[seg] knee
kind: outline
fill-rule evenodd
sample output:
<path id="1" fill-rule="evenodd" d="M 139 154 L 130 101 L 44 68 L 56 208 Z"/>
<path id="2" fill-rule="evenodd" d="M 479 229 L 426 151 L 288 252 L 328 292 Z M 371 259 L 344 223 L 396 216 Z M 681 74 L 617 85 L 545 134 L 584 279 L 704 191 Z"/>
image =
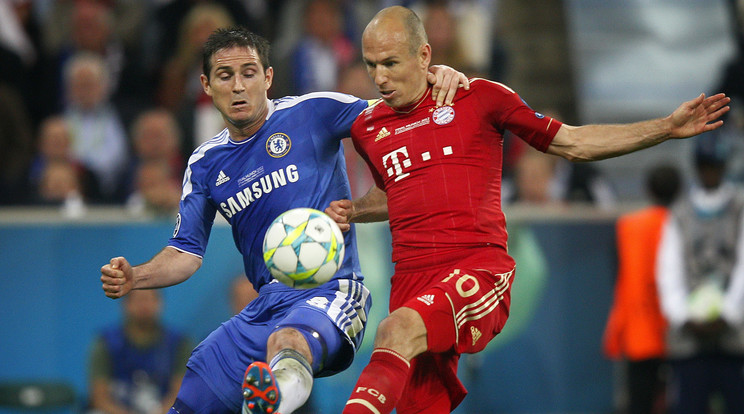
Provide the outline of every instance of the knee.
<path id="1" fill-rule="evenodd" d="M 414 310 L 406 309 L 400 312 L 397 310 L 381 321 L 377 329 L 375 341 L 375 347 L 382 348 L 386 348 L 394 350 L 410 360 L 417 355 L 426 351 L 427 346 L 426 339 L 426 329 L 422 319 Z"/>
<path id="2" fill-rule="evenodd" d="M 407 334 L 404 328 L 404 320 L 393 313 L 382 320 L 378 326 L 375 340 L 376 346 L 388 347 L 396 341 L 403 339 Z"/>
<path id="3" fill-rule="evenodd" d="M 280 351 L 284 349 L 291 349 L 296 351 L 306 358 L 309 363 L 312 363 L 312 356 L 309 345 L 303 335 L 298 330 L 291 328 L 282 328 L 272 333 L 269 337 L 267 343 L 267 356 L 266 360 L 269 361 Z"/>

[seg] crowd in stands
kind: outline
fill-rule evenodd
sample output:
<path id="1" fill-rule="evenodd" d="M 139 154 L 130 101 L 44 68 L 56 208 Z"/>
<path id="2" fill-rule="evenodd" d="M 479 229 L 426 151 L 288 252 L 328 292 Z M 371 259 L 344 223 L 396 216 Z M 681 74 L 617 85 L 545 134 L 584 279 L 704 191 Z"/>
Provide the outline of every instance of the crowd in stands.
<path id="1" fill-rule="evenodd" d="M 373 100 L 378 95 L 360 58 L 360 35 L 366 23 L 380 8 L 398 3 L 411 7 L 423 18 L 433 52 L 432 64 L 447 64 L 467 74 L 507 83 L 508 54 L 499 37 L 496 15 L 498 2 L 475 0 L 106 0 L 11 0 L 0 2 L 0 171 L 0 205 L 62 205 L 69 216 L 79 216 L 87 205 L 112 205 L 126 207 L 133 214 L 171 215 L 178 207 L 180 182 L 191 151 L 224 128 L 222 119 L 203 90 L 198 77 L 202 70 L 201 47 L 208 34 L 220 27 L 242 25 L 266 37 L 272 44 L 271 63 L 276 72 L 269 98 L 319 91 L 340 91 Z M 551 205 L 584 202 L 607 208 L 617 204 L 611 187 L 596 166 L 573 164 L 535 154 L 515 136 L 506 136 L 504 167 L 504 201 Z M 353 195 L 364 194 L 372 183 L 365 165 L 345 142 Z M 545 108 L 546 113 L 561 112 Z"/>
<path id="2" fill-rule="evenodd" d="M 277 75 L 269 98 L 319 91 L 340 91 L 371 99 L 378 96 L 361 63 L 360 36 L 366 22 L 382 7 L 400 3 L 416 9 L 430 28 L 434 64 L 447 64 L 473 76 L 482 76 L 497 80 L 504 72 L 503 51 L 488 29 L 496 7 L 484 1 L 296 0 L 36 0 L 12 0 L 0 2 L 0 144 L 0 205 L 62 205 L 69 216 L 79 216 L 89 205 L 113 205 L 126 207 L 133 213 L 170 214 L 177 209 L 182 175 L 191 151 L 223 129 L 221 118 L 200 86 L 201 46 L 213 29 L 240 24 L 268 38 L 273 46 L 271 59 Z M 354 194 L 364 193 L 371 183 L 365 165 L 347 148 Z"/>

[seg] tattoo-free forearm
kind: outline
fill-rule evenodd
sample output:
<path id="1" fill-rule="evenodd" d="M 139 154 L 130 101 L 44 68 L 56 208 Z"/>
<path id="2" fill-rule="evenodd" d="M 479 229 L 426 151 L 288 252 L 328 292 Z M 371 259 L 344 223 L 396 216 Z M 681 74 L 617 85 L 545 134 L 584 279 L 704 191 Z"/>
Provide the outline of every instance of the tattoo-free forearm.
<path id="1" fill-rule="evenodd" d="M 157 254 L 149 261 L 133 268 L 134 274 L 134 289 L 141 289 L 160 288 L 178 284 L 188 279 L 201 265 L 202 259 L 192 254 L 183 252 L 171 247 L 166 247 Z"/>
<path id="2" fill-rule="evenodd" d="M 548 150 L 549 153 L 561 156 L 572 161 L 594 161 L 618 156 L 654 146 L 671 138 L 669 122 L 664 119 L 654 119 L 630 124 L 612 124 L 588 125 L 576 127 L 567 125 L 562 126 Z"/>
<path id="3" fill-rule="evenodd" d="M 350 221 L 358 223 L 384 221 L 388 219 L 387 198 L 386 193 L 374 185 L 365 195 L 352 201 L 353 209 L 353 213 Z"/>

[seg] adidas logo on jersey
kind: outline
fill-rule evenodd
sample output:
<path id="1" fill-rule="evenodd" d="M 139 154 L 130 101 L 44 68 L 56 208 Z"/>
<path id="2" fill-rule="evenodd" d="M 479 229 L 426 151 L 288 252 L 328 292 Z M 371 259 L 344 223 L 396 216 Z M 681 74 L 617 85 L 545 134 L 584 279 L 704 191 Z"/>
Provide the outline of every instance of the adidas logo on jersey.
<path id="1" fill-rule="evenodd" d="M 472 337 L 472 345 L 474 346 L 477 341 L 481 338 L 482 334 L 480 330 L 473 326 L 471 326 L 470 329 Z"/>
<path id="2" fill-rule="evenodd" d="M 378 133 L 376 137 L 375 142 L 376 142 L 390 135 L 390 133 L 384 126 Z"/>
<path id="3" fill-rule="evenodd" d="M 435 295 L 431 294 L 427 295 L 423 295 L 419 297 L 417 297 L 417 301 L 418 300 L 429 306 L 433 304 L 434 303 Z"/>
<path id="4" fill-rule="evenodd" d="M 224 183 L 230 180 L 230 177 L 225 174 L 224 171 L 220 170 L 219 174 L 216 181 L 216 186 L 219 186 Z"/>

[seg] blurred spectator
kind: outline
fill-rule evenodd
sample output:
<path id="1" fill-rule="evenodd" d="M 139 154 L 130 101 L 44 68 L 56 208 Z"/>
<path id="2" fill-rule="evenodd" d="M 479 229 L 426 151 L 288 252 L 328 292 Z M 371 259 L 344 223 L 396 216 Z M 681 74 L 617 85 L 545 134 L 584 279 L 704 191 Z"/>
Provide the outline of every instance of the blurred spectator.
<path id="1" fill-rule="evenodd" d="M 121 190 L 123 176 L 129 157 L 127 137 L 118 113 L 109 100 L 109 88 L 107 67 L 101 58 L 92 54 L 82 53 L 72 57 L 67 64 L 64 74 L 65 85 L 69 99 L 65 109 L 64 116 L 71 128 L 73 140 L 73 153 L 80 162 L 94 173 L 99 185 L 100 200 L 90 200 L 111 203 L 122 202 L 125 195 Z"/>
<path id="2" fill-rule="evenodd" d="M 135 176 L 135 188 L 128 198 L 126 205 L 129 212 L 134 215 L 148 215 L 158 217 L 172 217 L 177 213 L 181 195 L 181 187 L 178 181 L 172 178 L 170 166 L 164 160 L 147 160 L 137 165 Z"/>
<path id="3" fill-rule="evenodd" d="M 520 203 L 536 205 L 544 205 L 557 204 L 563 201 L 556 196 L 553 186 L 555 175 L 555 168 L 558 158 L 535 150 L 531 147 L 527 147 L 522 155 L 517 162 L 514 177 L 514 184 L 515 190 L 513 198 L 511 201 Z"/>
<path id="4" fill-rule="evenodd" d="M 560 157 L 556 165 L 555 177 L 556 189 L 557 193 L 556 197 L 570 203 L 580 203 L 591 204 L 603 209 L 609 209 L 616 205 L 616 198 L 615 193 L 610 184 L 600 170 L 593 165 L 586 163 L 572 163 Z"/>
<path id="5" fill-rule="evenodd" d="M 225 10 L 227 14 L 235 23 L 246 27 L 251 30 L 255 30 L 257 25 L 256 21 L 248 12 L 246 1 L 254 2 L 256 0 L 178 0 L 176 1 L 154 1 L 155 6 L 151 13 L 147 26 L 148 40 L 146 44 L 148 55 L 148 66 L 160 77 L 160 70 L 166 62 L 172 59 L 179 51 L 180 47 L 177 43 L 183 43 L 180 35 L 188 15 L 193 13 L 194 8 L 203 5 L 210 4 Z"/>
<path id="6" fill-rule="evenodd" d="M 46 165 L 41 175 L 36 201 L 41 204 L 59 206 L 64 216 L 72 218 L 79 218 L 83 216 L 86 210 L 84 200 L 82 196 L 82 187 L 76 166 L 72 162 L 60 161 L 54 161 Z"/>
<path id="7" fill-rule="evenodd" d="M 229 295 L 232 314 L 238 314 L 254 299 L 258 297 L 258 293 L 245 275 L 246 274 L 241 274 L 235 277 L 230 285 L 230 290 Z"/>
<path id="8" fill-rule="evenodd" d="M 672 372 L 671 413 L 709 413 L 712 396 L 721 395 L 726 413 L 744 413 L 744 288 L 744 190 L 724 180 L 728 150 L 717 134 L 710 133 L 697 138 L 695 144 L 695 165 L 697 181 L 688 194 L 676 204 L 663 230 L 657 263 L 657 279 L 663 312 L 669 324 L 667 343 Z"/>
<path id="9" fill-rule="evenodd" d="M 613 303 L 603 337 L 603 350 L 606 356 L 614 360 L 626 359 L 624 391 L 628 398 L 624 412 L 631 414 L 663 414 L 666 407 L 663 403 L 664 387 L 664 364 L 666 353 L 666 322 L 661 312 L 656 284 L 656 257 L 663 225 L 667 219 L 670 206 L 677 196 L 681 183 L 681 176 L 676 168 L 668 165 L 660 165 L 651 169 L 646 175 L 646 191 L 652 205 L 621 216 L 616 223 L 618 270 Z"/>
<path id="10" fill-rule="evenodd" d="M 49 102 L 55 98 L 55 91 L 48 87 L 46 69 L 49 65 L 45 58 L 41 44 L 41 38 L 39 26 L 34 10 L 34 2 L 29 0 L 0 1 L 0 83 L 12 88 L 20 95 L 31 119 L 35 124 L 52 111 Z"/>
<path id="11" fill-rule="evenodd" d="M 0 205 L 17 204 L 28 201 L 28 192 L 26 187 L 26 174 L 33 151 L 33 135 L 32 124 L 19 93 L 14 89 L 0 82 L 0 148 L 3 148 L 0 152 Z"/>
<path id="12" fill-rule="evenodd" d="M 496 24 L 496 2 L 477 0 L 420 0 L 412 2 L 411 7 L 423 19 L 432 49 L 432 64 L 447 64 L 469 75 L 499 80 L 503 78 L 504 50 L 496 35 L 498 28 Z M 495 73 L 500 76 L 488 76 Z"/>
<path id="13" fill-rule="evenodd" d="M 194 5 L 184 18 L 180 27 L 175 53 L 165 63 L 159 76 L 157 102 L 166 108 L 177 113 L 185 136 L 181 151 L 187 157 L 203 141 L 211 138 L 224 128 L 224 121 L 204 91 L 200 81 L 202 70 L 202 47 L 208 36 L 216 29 L 233 26 L 233 20 L 227 10 L 218 4 L 205 3 Z"/>
<path id="14" fill-rule="evenodd" d="M 134 156 L 132 160 L 132 170 L 136 169 L 139 164 L 149 161 L 161 161 L 169 167 L 169 178 L 178 182 L 182 179 L 185 167 L 184 158 L 181 152 L 181 135 L 180 128 L 171 112 L 165 109 L 158 108 L 142 112 L 135 120 L 131 129 L 131 134 L 134 151 Z"/>
<path id="15" fill-rule="evenodd" d="M 308 92 L 333 90 L 337 85 L 341 71 L 347 66 L 359 58 L 357 49 L 352 40 L 344 32 L 344 16 L 337 0 L 310 0 L 306 5 L 302 14 L 304 34 L 292 52 L 293 72 L 293 82 L 296 94 L 303 94 Z"/>
<path id="16" fill-rule="evenodd" d="M 744 96 L 744 3 L 739 0 L 727 0 L 726 2 L 729 8 L 729 15 L 731 22 L 732 34 L 736 41 L 736 52 L 723 68 L 723 74 L 720 83 L 714 90 L 725 93 L 734 100 L 741 100 Z"/>
<path id="17" fill-rule="evenodd" d="M 164 64 L 160 76 L 157 97 L 159 103 L 166 108 L 173 110 L 184 104 L 184 100 L 192 104 L 203 91 L 198 77 L 202 72 L 202 47 L 208 36 L 216 29 L 233 25 L 233 20 L 225 8 L 217 4 L 204 3 L 194 6 L 183 20 L 178 32 L 178 41 L 175 47 L 175 52 Z"/>
<path id="18" fill-rule="evenodd" d="M 458 23 L 454 14 L 450 9 L 447 1 L 435 1 L 428 4 L 422 12 L 422 17 L 425 29 L 428 36 L 428 41 L 431 46 L 432 52 L 431 64 L 436 65 L 436 64 L 447 65 L 457 69 L 465 73 L 469 76 L 473 75 L 475 71 L 475 64 L 466 58 L 460 37 L 458 31 Z"/>
<path id="19" fill-rule="evenodd" d="M 31 163 L 28 175 L 28 184 L 33 191 L 38 192 L 41 184 L 43 174 L 49 165 L 56 162 L 68 163 L 73 167 L 77 174 L 81 195 L 83 199 L 97 198 L 96 193 L 98 187 L 92 172 L 86 168 L 75 159 L 72 149 L 72 137 L 68 122 L 61 116 L 51 116 L 43 121 L 39 129 L 37 144 L 37 152 Z"/>
<path id="20" fill-rule="evenodd" d="M 55 93 L 60 93 L 60 74 L 68 59 L 80 52 L 88 52 L 101 56 L 106 63 L 110 76 L 111 99 L 117 106 L 122 115 L 124 122 L 128 123 L 133 115 L 130 111 L 150 102 L 152 98 L 152 80 L 147 77 L 143 55 L 148 48 L 144 43 L 144 27 L 147 16 L 149 0 L 129 0 L 123 1 L 101 0 L 57 0 L 52 3 L 47 13 L 44 23 L 44 36 L 47 52 L 53 59 Z"/>
<path id="21" fill-rule="evenodd" d="M 79 54 L 86 53 L 98 56 L 102 59 L 106 67 L 108 95 L 112 95 L 116 91 L 125 62 L 125 57 L 123 45 L 115 36 L 114 25 L 114 16 L 109 6 L 104 1 L 89 0 L 63 1 L 56 2 L 49 17 L 49 24 L 45 26 L 48 47 L 54 63 L 52 65 L 57 84 L 62 85 L 54 89 L 58 95 L 58 101 L 54 110 L 64 108 L 69 92 L 65 87 L 65 68 L 73 57 Z M 60 25 L 66 29 L 60 30 L 54 30 Z"/>
<path id="22" fill-rule="evenodd" d="M 504 136 L 504 159 L 503 174 L 504 186 L 501 197 L 508 202 L 517 201 L 537 203 L 565 204 L 580 203 L 593 205 L 603 209 L 609 209 L 616 205 L 615 193 L 604 175 L 591 163 L 574 163 L 560 157 L 552 157 L 542 153 L 538 154 L 520 139 L 509 133 Z M 556 119 L 561 119 L 561 114 L 549 109 L 545 114 Z M 538 170 L 530 171 L 532 164 Z M 530 194 L 520 194 L 526 191 Z"/>
<path id="23" fill-rule="evenodd" d="M 192 347 L 191 341 L 183 334 L 163 324 L 161 320 L 163 306 L 161 292 L 157 290 L 135 290 L 122 299 L 123 321 L 104 329 L 93 343 L 89 360 L 89 392 L 91 413 L 121 414 L 151 414 L 167 412 L 175 399 Z"/>

